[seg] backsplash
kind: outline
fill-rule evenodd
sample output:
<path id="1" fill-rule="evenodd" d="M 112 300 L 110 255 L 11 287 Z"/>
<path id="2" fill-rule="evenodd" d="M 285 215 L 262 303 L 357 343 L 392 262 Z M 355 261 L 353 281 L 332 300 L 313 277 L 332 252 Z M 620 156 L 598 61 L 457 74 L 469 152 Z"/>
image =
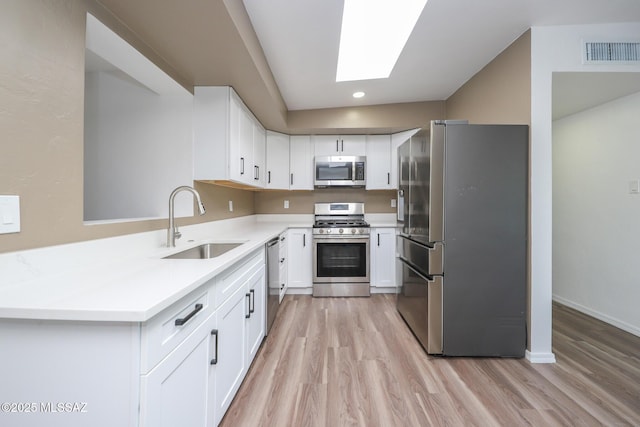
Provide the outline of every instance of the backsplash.
<path id="1" fill-rule="evenodd" d="M 365 202 L 365 213 L 396 213 L 396 208 L 391 206 L 391 200 L 397 198 L 396 190 L 383 190 L 369 191 L 362 189 L 342 189 L 329 188 L 312 191 L 266 191 L 256 192 L 254 198 L 255 214 L 313 214 L 315 202 Z M 285 200 L 289 200 L 289 208 L 285 210 L 284 205 Z"/>

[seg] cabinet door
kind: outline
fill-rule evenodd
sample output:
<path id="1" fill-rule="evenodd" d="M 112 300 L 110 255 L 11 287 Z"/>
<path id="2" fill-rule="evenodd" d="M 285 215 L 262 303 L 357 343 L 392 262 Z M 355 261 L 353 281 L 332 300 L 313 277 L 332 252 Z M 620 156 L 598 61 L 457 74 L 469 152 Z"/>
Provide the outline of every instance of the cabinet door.
<path id="1" fill-rule="evenodd" d="M 311 229 L 293 228 L 288 230 L 288 288 L 312 288 L 312 234 Z"/>
<path id="2" fill-rule="evenodd" d="M 246 365 L 250 366 L 265 336 L 266 319 L 265 280 L 265 270 L 264 267 L 255 272 L 249 280 L 246 288 L 249 295 L 249 309 L 246 315 L 250 316 L 246 319 L 247 327 L 247 360 Z"/>
<path id="3" fill-rule="evenodd" d="M 276 189 L 289 190 L 289 136 L 278 132 L 267 131 L 266 136 L 266 168 L 265 187 L 269 189 Z"/>
<path id="4" fill-rule="evenodd" d="M 242 123 L 241 119 L 243 115 L 243 108 L 242 103 L 234 91 L 230 90 L 229 101 L 229 134 L 228 149 L 229 157 L 228 161 L 229 169 L 229 179 L 241 181 L 243 174 L 243 167 L 247 167 L 243 164 L 244 160 L 242 150 L 242 144 L 240 143 L 242 136 L 242 132 L 241 127 Z"/>
<path id="5" fill-rule="evenodd" d="M 252 118 L 244 107 L 243 104 L 240 115 L 240 124 L 239 139 L 236 143 L 238 144 L 238 152 L 239 158 L 236 159 L 240 170 L 240 175 L 236 179 L 249 185 L 255 185 L 253 178 L 253 134 L 254 124 Z M 235 141 L 230 141 L 231 145 L 233 145 Z M 230 161 L 233 163 L 233 159 Z"/>
<path id="6" fill-rule="evenodd" d="M 265 158 L 266 158 L 265 152 L 266 146 L 266 130 L 254 119 L 253 126 L 253 181 L 253 185 L 259 187 L 264 188 L 265 184 L 266 168 Z"/>
<path id="7" fill-rule="evenodd" d="M 313 158 L 314 154 L 310 136 L 305 135 L 301 136 L 290 136 L 290 190 L 314 190 L 314 169 Z"/>
<path id="8" fill-rule="evenodd" d="M 391 162 L 391 140 L 389 135 L 371 135 L 367 136 L 366 147 L 366 189 L 371 190 L 388 189 L 392 189 Z"/>
<path id="9" fill-rule="evenodd" d="M 211 353 L 210 348 L 211 330 L 215 324 L 215 314 L 213 314 L 199 327 L 165 359 L 147 374 L 141 377 L 141 386 L 140 425 L 144 427 L 188 425 L 193 426 L 206 426 L 212 424 L 212 418 L 208 420 L 208 401 L 211 369 L 210 360 Z"/>
<path id="10" fill-rule="evenodd" d="M 283 232 L 279 237 L 280 241 L 279 248 L 280 248 L 279 253 L 279 264 L 280 262 L 279 271 L 279 277 L 280 281 L 279 285 L 280 289 L 279 296 L 279 302 L 282 302 L 283 297 L 286 293 L 288 286 L 288 241 L 287 232 Z"/>
<path id="11" fill-rule="evenodd" d="M 366 152 L 366 139 L 365 135 L 314 135 L 313 138 L 315 156 L 339 155 L 349 155 L 364 156 Z"/>
<path id="12" fill-rule="evenodd" d="M 246 288 L 242 287 L 217 309 L 215 316 L 217 321 L 217 362 L 214 366 L 215 378 L 212 382 L 214 398 L 209 404 L 214 405 L 213 410 L 215 417 L 215 426 L 219 423 L 241 384 L 247 369 L 246 360 L 246 326 L 245 317 L 248 307 L 248 299 L 246 295 Z M 184 423 L 173 425 L 189 425 Z"/>
<path id="13" fill-rule="evenodd" d="M 395 270 L 395 255 L 396 235 L 395 228 L 373 228 L 371 231 L 371 241 L 370 245 L 371 251 L 371 285 L 377 287 L 391 287 L 395 286 L 395 281 L 396 277 Z"/>
<path id="14" fill-rule="evenodd" d="M 340 155 L 366 156 L 366 135 L 344 135 L 340 137 Z"/>
<path id="15" fill-rule="evenodd" d="M 340 142 L 340 137 L 337 135 L 313 135 L 313 142 L 314 156 L 341 155 Z"/>

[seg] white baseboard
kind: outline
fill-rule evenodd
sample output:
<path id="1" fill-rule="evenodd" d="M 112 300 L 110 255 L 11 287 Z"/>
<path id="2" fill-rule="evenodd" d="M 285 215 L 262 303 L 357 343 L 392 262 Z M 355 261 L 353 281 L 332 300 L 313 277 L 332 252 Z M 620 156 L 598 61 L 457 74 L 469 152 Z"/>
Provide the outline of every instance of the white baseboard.
<path id="1" fill-rule="evenodd" d="M 373 287 L 373 285 L 370 289 L 370 293 L 373 294 L 395 294 L 396 292 L 396 288 L 394 287 Z"/>
<path id="2" fill-rule="evenodd" d="M 553 295 L 553 300 L 557 302 L 609 324 L 632 334 L 636 336 L 640 337 L 640 328 L 610 316 L 564 298 L 557 295 Z"/>
<path id="3" fill-rule="evenodd" d="M 312 288 L 310 287 L 308 288 L 287 288 L 286 294 L 289 295 L 311 295 L 312 293 Z"/>
<path id="4" fill-rule="evenodd" d="M 532 363 L 544 363 L 548 364 L 552 363 L 556 363 L 556 359 L 554 353 L 533 353 L 526 349 L 525 354 L 525 358 Z"/>

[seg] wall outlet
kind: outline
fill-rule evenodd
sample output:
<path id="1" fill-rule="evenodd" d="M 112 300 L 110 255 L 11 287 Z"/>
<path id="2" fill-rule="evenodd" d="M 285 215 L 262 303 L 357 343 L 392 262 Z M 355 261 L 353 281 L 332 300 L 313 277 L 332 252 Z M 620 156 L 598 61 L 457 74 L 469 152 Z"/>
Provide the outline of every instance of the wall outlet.
<path id="1" fill-rule="evenodd" d="M 628 190 L 629 194 L 639 194 L 640 192 L 640 180 L 630 180 L 628 184 Z"/>
<path id="2" fill-rule="evenodd" d="M 289 200 L 284 200 L 284 209 L 288 209 L 289 207 Z"/>
<path id="3" fill-rule="evenodd" d="M 396 207 L 397 205 L 396 199 L 391 199 L 391 207 Z"/>
<path id="4" fill-rule="evenodd" d="M 0 196 L 0 234 L 15 233 L 20 232 L 20 213 L 19 196 L 15 195 L 8 195 L 4 196 Z"/>
<path id="5" fill-rule="evenodd" d="M 233 212 L 233 201 L 231 200 L 230 199 L 228 203 L 229 205 L 229 212 Z"/>

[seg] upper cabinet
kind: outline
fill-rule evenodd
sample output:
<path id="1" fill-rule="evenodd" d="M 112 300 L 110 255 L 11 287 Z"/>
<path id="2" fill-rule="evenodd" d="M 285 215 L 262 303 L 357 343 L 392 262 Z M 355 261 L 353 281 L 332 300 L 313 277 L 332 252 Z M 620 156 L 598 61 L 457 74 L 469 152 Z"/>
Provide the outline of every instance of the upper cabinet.
<path id="1" fill-rule="evenodd" d="M 290 136 L 272 131 L 266 131 L 266 177 L 265 188 L 271 189 L 288 190 L 290 181 L 289 162 L 289 152 Z"/>
<path id="2" fill-rule="evenodd" d="M 336 156 L 348 155 L 363 156 L 366 154 L 366 135 L 314 135 L 313 138 L 315 156 L 327 156 L 331 155 Z"/>
<path id="3" fill-rule="evenodd" d="M 391 137 L 388 135 L 371 135 L 367 136 L 366 143 L 366 189 L 370 190 L 391 189 L 395 188 L 392 183 L 393 180 L 391 168 Z"/>
<path id="4" fill-rule="evenodd" d="M 314 152 L 310 135 L 292 135 L 290 138 L 290 175 L 289 188 L 292 190 L 314 190 L 314 166 L 313 162 Z"/>
<path id="5" fill-rule="evenodd" d="M 266 132 L 232 88 L 225 86 L 220 87 L 194 87 L 194 180 L 227 181 L 257 187 L 265 187 L 265 154 Z"/>

